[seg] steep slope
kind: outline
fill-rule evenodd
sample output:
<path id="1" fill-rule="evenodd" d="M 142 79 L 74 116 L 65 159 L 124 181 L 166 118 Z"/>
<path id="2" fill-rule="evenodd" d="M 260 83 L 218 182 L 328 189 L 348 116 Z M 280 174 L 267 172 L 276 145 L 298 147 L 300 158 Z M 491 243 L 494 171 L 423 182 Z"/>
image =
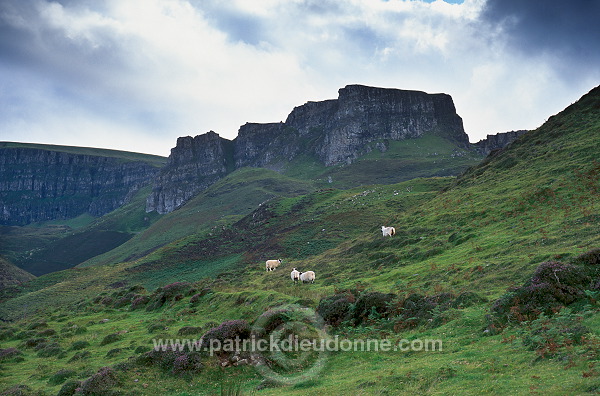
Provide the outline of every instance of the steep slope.
<path id="1" fill-rule="evenodd" d="M 5 259 L 0 256 L 0 290 L 8 287 L 15 286 L 22 284 L 35 278 L 33 275 L 17 267 Z"/>
<path id="2" fill-rule="evenodd" d="M 57 219 L 70 219 L 86 213 L 99 217 L 126 203 L 133 193 L 150 181 L 164 161 L 162 157 L 140 154 L 98 149 L 5 142 L 0 142 L 0 224 L 9 225 L 21 225 Z"/>

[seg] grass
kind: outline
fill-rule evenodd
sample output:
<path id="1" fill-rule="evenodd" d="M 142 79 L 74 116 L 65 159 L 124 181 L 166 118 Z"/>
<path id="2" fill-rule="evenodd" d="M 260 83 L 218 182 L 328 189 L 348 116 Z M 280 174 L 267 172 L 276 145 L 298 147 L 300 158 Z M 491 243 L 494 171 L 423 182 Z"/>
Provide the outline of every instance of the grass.
<path id="1" fill-rule="evenodd" d="M 45 150 L 62 152 L 81 155 L 99 156 L 117 158 L 127 161 L 141 161 L 149 163 L 155 166 L 159 167 L 165 164 L 167 159 L 161 156 L 115 150 L 85 147 L 70 146 L 66 146 L 47 144 L 23 143 L 17 142 L 5 142 L 0 142 L 0 148 L 29 148 Z"/>
<path id="2" fill-rule="evenodd" d="M 23 346 L 24 338 L 6 335 L 1 348 L 18 348 L 23 358 L 1 363 L 0 389 L 20 384 L 54 395 L 61 387 L 48 382 L 58 371 L 68 366 L 83 380 L 107 365 L 117 368 L 139 357 L 155 338 L 175 338 L 183 326 L 210 328 L 224 321 L 243 319 L 252 323 L 264 313 L 295 303 L 315 309 L 322 298 L 347 290 L 394 293 L 398 304 L 415 293 L 428 296 L 474 292 L 483 299 L 470 306 L 430 312 L 440 325 L 426 324 L 404 329 L 394 326 L 399 315 L 372 312 L 361 325 L 344 324 L 328 332 L 353 340 L 371 338 L 392 340 L 441 339 L 442 351 L 334 352 L 328 356 L 325 369 L 305 383 L 274 385 L 249 366 L 225 367 L 216 358 L 203 358 L 203 370 L 192 376 L 179 376 L 155 366 L 129 366 L 128 370 L 117 370 L 118 390 L 139 394 L 212 395 L 231 385 L 238 393 L 267 395 L 412 394 L 592 394 L 600 392 L 598 299 L 587 299 L 587 306 L 560 311 L 548 321 L 514 324 L 495 334 L 488 329 L 492 303 L 513 286 L 522 286 L 542 261 L 555 260 L 567 263 L 579 254 L 600 246 L 600 215 L 597 141 L 600 125 L 598 89 L 539 128 L 518 138 L 517 142 L 457 177 L 421 178 L 389 185 L 366 185 L 358 188 L 313 190 L 311 184 L 292 191 L 293 180 L 272 176 L 253 169 L 233 176 L 181 209 L 161 218 L 127 243 L 155 238 L 138 252 L 156 245 L 160 234 L 167 234 L 162 247 L 134 259 L 67 270 L 37 278 L 25 286 L 19 295 L 0 304 L 0 315 L 12 321 L 2 325 L 0 335 L 24 332 L 32 339 L 40 330 L 23 330 L 42 320 L 58 334 L 53 339 L 67 356 L 40 357 L 34 349 Z M 563 328 L 566 319 L 592 330 L 581 343 L 559 345 L 551 338 L 549 347 L 555 354 L 546 356 L 525 341 L 539 335 L 540 326 L 547 326 L 549 335 Z M 233 208 L 216 228 L 201 229 L 191 214 L 205 211 L 221 197 L 228 197 L 221 205 Z M 148 310 L 113 305 L 138 283 L 147 288 L 135 291 L 153 301 L 165 301 L 160 308 Z M 294 285 L 288 275 L 291 267 L 317 272 L 315 284 Z M 88 340 L 89 358 L 67 363 L 76 352 L 69 350 L 71 344 Z M 189 290 L 167 298 L 166 283 L 190 281 Z M 244 215 L 244 203 L 235 192 L 242 191 L 263 204 Z M 264 271 L 264 259 L 280 257 L 284 263 L 272 273 Z M 391 238 L 381 237 L 380 225 L 395 226 L 398 234 Z M 119 333 L 114 343 L 101 345 L 106 336 Z M 85 327 L 87 332 L 77 335 L 74 326 Z M 130 245 L 122 256 L 137 251 Z M 243 188 L 261 190 L 256 196 Z"/>

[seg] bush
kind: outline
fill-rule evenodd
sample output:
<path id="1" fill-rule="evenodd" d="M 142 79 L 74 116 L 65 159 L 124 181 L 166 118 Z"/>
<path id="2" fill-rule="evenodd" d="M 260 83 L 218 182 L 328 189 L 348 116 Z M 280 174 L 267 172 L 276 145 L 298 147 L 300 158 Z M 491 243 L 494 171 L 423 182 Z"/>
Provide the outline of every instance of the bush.
<path id="1" fill-rule="evenodd" d="M 210 288 L 206 287 L 202 289 L 197 293 L 195 294 L 190 298 L 190 303 L 195 304 L 199 302 L 200 298 L 204 297 L 204 296 L 209 294 L 213 292 L 214 291 Z"/>
<path id="2" fill-rule="evenodd" d="M 3 391 L 0 395 L 5 396 L 23 396 L 32 395 L 34 394 L 32 390 L 29 386 L 25 385 L 15 385 Z"/>
<path id="3" fill-rule="evenodd" d="M 58 333 L 53 329 L 47 329 L 37 333 L 36 336 L 41 337 L 55 336 Z"/>
<path id="4" fill-rule="evenodd" d="M 81 387 L 81 381 L 72 380 L 65 383 L 64 384 L 59 391 L 56 396 L 70 396 L 74 395 L 77 389 Z"/>
<path id="5" fill-rule="evenodd" d="M 0 362 L 11 361 L 23 361 L 23 356 L 22 358 L 23 353 L 19 350 L 17 348 L 11 347 L 12 348 L 0 349 Z"/>
<path id="6" fill-rule="evenodd" d="M 222 343 L 226 340 L 233 340 L 237 337 L 242 340 L 249 338 L 251 331 L 249 324 L 244 320 L 234 320 L 221 323 L 220 325 L 208 331 L 202 338 L 202 347 L 207 349 L 210 344 L 210 340 L 218 340 Z"/>
<path id="7" fill-rule="evenodd" d="M 27 340 L 26 340 L 23 345 L 28 348 L 35 348 L 39 345 L 47 343 L 49 341 L 45 338 L 31 338 Z"/>
<path id="8" fill-rule="evenodd" d="M 78 393 L 85 395 L 105 395 L 110 394 L 112 389 L 120 384 L 120 382 L 114 369 L 108 367 L 100 368 L 97 373 L 93 375 L 81 383 L 80 391 Z"/>
<path id="9" fill-rule="evenodd" d="M 583 316 L 573 314 L 567 307 L 558 314 L 551 317 L 542 314 L 536 319 L 530 322 L 524 332 L 523 343 L 528 349 L 536 351 L 540 357 L 553 357 L 564 351 L 569 347 L 573 345 L 580 345 L 584 342 L 586 334 L 590 334 L 590 329 L 581 324 Z"/>
<path id="10" fill-rule="evenodd" d="M 50 385 L 57 385 L 61 384 L 66 381 L 67 378 L 73 377 L 76 373 L 76 371 L 67 369 L 61 369 L 49 378 L 48 383 Z"/>
<path id="11" fill-rule="evenodd" d="M 90 346 L 90 344 L 88 341 L 80 340 L 81 341 L 76 341 L 73 343 L 72 344 L 70 349 L 73 350 L 79 350 L 84 349 Z"/>
<path id="12" fill-rule="evenodd" d="M 102 346 L 119 341 L 123 337 L 118 333 L 111 333 L 113 334 L 109 334 L 104 337 L 100 344 L 100 346 Z"/>
<path id="13" fill-rule="evenodd" d="M 40 321 L 42 322 L 35 322 L 30 324 L 27 328 L 27 330 L 37 330 L 48 327 L 48 325 L 46 322 Z"/>
<path id="14" fill-rule="evenodd" d="M 52 357 L 54 356 L 63 357 L 65 353 L 58 343 L 49 343 L 47 344 L 41 344 L 37 347 L 42 346 L 42 347 L 38 349 L 37 357 Z"/>
<path id="15" fill-rule="evenodd" d="M 150 300 L 151 299 L 147 296 L 143 295 L 135 295 L 132 300 L 131 303 L 130 309 L 133 310 L 146 306 Z"/>
<path id="16" fill-rule="evenodd" d="M 185 294 L 191 289 L 191 284 L 188 282 L 175 282 L 158 289 L 152 294 L 145 310 L 150 311 L 155 310 L 161 308 L 166 302 L 174 300 L 178 300 L 182 299 Z"/>
<path id="17" fill-rule="evenodd" d="M 112 349 L 106 353 L 105 357 L 110 358 L 112 358 L 119 355 L 122 351 L 122 349 L 120 348 L 114 348 L 116 349 Z"/>
<path id="18" fill-rule="evenodd" d="M 395 294 L 386 294 L 379 292 L 365 292 L 360 295 L 355 304 L 353 312 L 353 317 L 355 325 L 359 325 L 364 321 L 375 318 L 388 317 L 390 313 L 390 304 L 396 296 Z"/>
<path id="19" fill-rule="evenodd" d="M 350 319 L 351 309 L 356 298 L 350 293 L 339 293 L 321 299 L 317 308 L 317 312 L 323 319 L 326 324 L 334 326 L 339 326 L 343 322 Z"/>
<path id="20" fill-rule="evenodd" d="M 201 356 L 200 352 L 190 351 L 184 351 L 169 349 L 159 350 L 154 349 L 145 353 L 135 359 L 135 364 L 145 366 L 153 366 L 162 370 L 162 371 L 180 375 L 198 372 L 202 369 Z"/>
<path id="21" fill-rule="evenodd" d="M 446 318 L 441 314 L 452 306 L 455 301 L 453 293 L 441 293 L 433 296 L 425 296 L 417 294 L 410 294 L 399 306 L 400 310 L 395 322 L 394 329 L 398 331 L 405 329 L 427 324 L 431 327 L 435 327 L 444 324 Z"/>
<path id="22" fill-rule="evenodd" d="M 91 357 L 91 353 L 88 351 L 84 351 L 76 353 L 69 359 L 69 363 L 85 359 L 89 359 L 87 358 Z"/>
<path id="23" fill-rule="evenodd" d="M 180 336 L 201 334 L 203 330 L 202 327 L 185 326 L 181 328 L 180 328 L 177 334 Z"/>
<path id="24" fill-rule="evenodd" d="M 16 336 L 16 332 L 14 329 L 10 328 L 6 329 L 2 329 L 4 330 L 0 331 L 0 341 L 9 340 L 14 339 Z"/>
<path id="25" fill-rule="evenodd" d="M 542 263 L 537 267 L 533 275 L 523 286 L 511 289 L 494 303 L 491 309 L 492 314 L 490 328 L 501 328 L 507 324 L 535 320 L 540 314 L 551 315 L 564 307 L 586 298 L 585 290 L 593 284 L 593 280 L 582 267 L 570 264 L 564 264 L 559 262 L 552 261 Z"/>

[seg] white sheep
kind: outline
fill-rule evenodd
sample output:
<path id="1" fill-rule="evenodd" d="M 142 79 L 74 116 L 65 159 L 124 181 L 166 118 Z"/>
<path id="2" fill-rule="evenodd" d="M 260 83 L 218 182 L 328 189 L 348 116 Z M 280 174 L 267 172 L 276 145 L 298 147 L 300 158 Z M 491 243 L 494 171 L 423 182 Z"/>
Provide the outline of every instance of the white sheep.
<path id="1" fill-rule="evenodd" d="M 314 283 L 315 277 L 315 273 L 312 271 L 307 271 L 305 272 L 301 272 L 300 275 L 300 279 L 303 283 L 305 282 L 309 282 Z"/>
<path id="2" fill-rule="evenodd" d="M 395 235 L 396 232 L 394 227 L 390 227 L 382 226 L 381 229 L 383 236 L 391 236 Z"/>
<path id="3" fill-rule="evenodd" d="M 281 259 L 276 259 L 278 260 L 268 260 L 265 262 L 266 266 L 266 271 L 272 271 L 276 269 L 281 263 Z"/>
<path id="4" fill-rule="evenodd" d="M 294 267 L 290 274 L 292 281 L 293 279 L 294 283 L 297 283 L 300 278 L 300 272 L 295 268 Z"/>

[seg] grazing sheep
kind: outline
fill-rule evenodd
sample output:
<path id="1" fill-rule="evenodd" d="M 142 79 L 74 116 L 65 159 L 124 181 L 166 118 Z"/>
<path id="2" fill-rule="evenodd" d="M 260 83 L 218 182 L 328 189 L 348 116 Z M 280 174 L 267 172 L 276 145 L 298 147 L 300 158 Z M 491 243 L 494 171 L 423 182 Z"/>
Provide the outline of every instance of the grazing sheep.
<path id="1" fill-rule="evenodd" d="M 277 259 L 279 260 L 267 260 L 266 263 L 266 271 L 272 271 L 276 269 L 281 263 L 281 259 Z"/>
<path id="2" fill-rule="evenodd" d="M 381 229 L 383 236 L 392 236 L 396 234 L 395 229 L 394 227 L 390 227 L 382 226 Z"/>
<path id="3" fill-rule="evenodd" d="M 315 273 L 312 271 L 308 271 L 304 272 L 301 272 L 300 275 L 300 279 L 303 283 L 308 282 L 314 283 L 315 277 Z"/>
<path id="4" fill-rule="evenodd" d="M 292 281 L 293 279 L 294 283 L 297 283 L 300 278 L 300 272 L 295 268 L 294 267 L 290 274 Z"/>

